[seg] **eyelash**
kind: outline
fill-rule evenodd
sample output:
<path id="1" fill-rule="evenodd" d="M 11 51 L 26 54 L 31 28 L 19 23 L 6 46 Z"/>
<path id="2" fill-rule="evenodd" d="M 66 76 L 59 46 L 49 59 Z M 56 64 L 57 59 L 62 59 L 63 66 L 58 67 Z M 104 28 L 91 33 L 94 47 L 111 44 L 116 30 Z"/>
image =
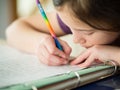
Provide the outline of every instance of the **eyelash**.
<path id="1" fill-rule="evenodd" d="M 84 32 L 84 34 L 89 35 L 93 34 L 95 32 Z"/>
<path id="2" fill-rule="evenodd" d="M 92 32 L 84 31 L 75 30 L 76 31 L 79 33 L 82 33 L 86 35 L 90 35 L 94 33 L 95 32 L 90 31 Z M 70 29 L 72 30 L 75 31 L 73 30 L 75 29 Z"/>

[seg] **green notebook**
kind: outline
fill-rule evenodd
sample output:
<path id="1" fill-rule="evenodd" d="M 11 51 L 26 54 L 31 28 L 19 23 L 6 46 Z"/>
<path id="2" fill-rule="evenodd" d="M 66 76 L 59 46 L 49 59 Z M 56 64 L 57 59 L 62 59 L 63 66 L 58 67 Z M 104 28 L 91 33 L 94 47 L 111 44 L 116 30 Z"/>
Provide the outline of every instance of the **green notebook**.
<path id="1" fill-rule="evenodd" d="M 95 81 L 99 79 L 107 77 L 113 74 L 114 70 L 115 70 L 114 66 L 103 65 L 90 67 L 90 68 L 83 69 L 76 66 L 65 65 L 61 66 L 48 66 L 41 63 L 40 62 L 37 58 L 36 56 L 27 54 L 17 51 L 17 50 L 4 45 L 2 46 L 0 46 L 0 90 L 37 90 L 38 87 L 41 90 L 60 90 L 69 89 L 84 85 L 91 82 Z"/>

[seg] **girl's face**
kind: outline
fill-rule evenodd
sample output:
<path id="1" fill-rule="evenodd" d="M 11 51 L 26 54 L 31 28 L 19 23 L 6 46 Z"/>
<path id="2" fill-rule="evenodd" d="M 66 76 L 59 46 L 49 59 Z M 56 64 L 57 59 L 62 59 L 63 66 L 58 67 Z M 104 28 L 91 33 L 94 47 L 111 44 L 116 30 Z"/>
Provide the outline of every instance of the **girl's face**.
<path id="1" fill-rule="evenodd" d="M 73 41 L 76 43 L 78 43 L 82 46 L 86 48 L 93 47 L 91 46 L 98 45 L 109 44 L 113 42 L 119 35 L 118 33 L 114 32 L 110 32 L 99 30 L 97 30 L 93 28 L 81 21 L 75 18 L 72 14 L 68 13 L 68 10 L 65 9 L 61 11 L 58 11 L 58 13 L 63 22 L 68 26 L 69 26 L 73 34 Z"/>

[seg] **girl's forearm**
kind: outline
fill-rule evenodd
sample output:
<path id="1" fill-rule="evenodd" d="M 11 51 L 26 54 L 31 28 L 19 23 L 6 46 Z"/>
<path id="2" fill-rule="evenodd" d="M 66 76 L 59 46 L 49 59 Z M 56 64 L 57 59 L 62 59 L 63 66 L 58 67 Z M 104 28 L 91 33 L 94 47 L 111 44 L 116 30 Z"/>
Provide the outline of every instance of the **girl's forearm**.
<path id="1" fill-rule="evenodd" d="M 15 22 L 11 25 L 11 26 L 7 28 L 6 33 L 7 40 L 8 44 L 16 48 L 29 53 L 35 53 L 36 49 L 37 49 L 38 45 L 39 44 L 41 39 L 48 36 L 48 34 L 43 33 L 39 31 L 35 30 L 35 28 L 34 28 L 27 23 L 26 23 L 22 21 L 17 21 Z"/>
<path id="2" fill-rule="evenodd" d="M 113 60 L 115 60 L 117 64 L 119 64 L 120 67 L 120 47 L 117 54 L 116 52 L 115 56 L 114 54 L 113 56 L 114 56 Z"/>
<path id="3" fill-rule="evenodd" d="M 112 47 L 115 48 L 110 50 L 112 50 L 110 55 L 109 56 L 110 59 L 115 61 L 116 63 L 116 64 L 120 65 L 120 48 L 118 47 L 114 47 L 116 48 Z"/>

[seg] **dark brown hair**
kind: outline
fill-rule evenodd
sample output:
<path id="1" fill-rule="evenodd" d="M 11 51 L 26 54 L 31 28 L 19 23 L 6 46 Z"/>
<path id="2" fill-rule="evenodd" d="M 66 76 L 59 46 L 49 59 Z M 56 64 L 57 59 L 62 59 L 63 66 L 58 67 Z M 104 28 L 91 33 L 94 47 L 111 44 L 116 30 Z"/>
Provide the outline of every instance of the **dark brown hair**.
<path id="1" fill-rule="evenodd" d="M 68 5 L 68 6 L 72 11 L 76 17 L 80 20 L 81 20 L 90 26 L 96 29 L 109 31 L 118 32 L 120 31 L 120 0 L 53 0 L 54 6 L 57 7 L 62 7 L 64 5 Z"/>

